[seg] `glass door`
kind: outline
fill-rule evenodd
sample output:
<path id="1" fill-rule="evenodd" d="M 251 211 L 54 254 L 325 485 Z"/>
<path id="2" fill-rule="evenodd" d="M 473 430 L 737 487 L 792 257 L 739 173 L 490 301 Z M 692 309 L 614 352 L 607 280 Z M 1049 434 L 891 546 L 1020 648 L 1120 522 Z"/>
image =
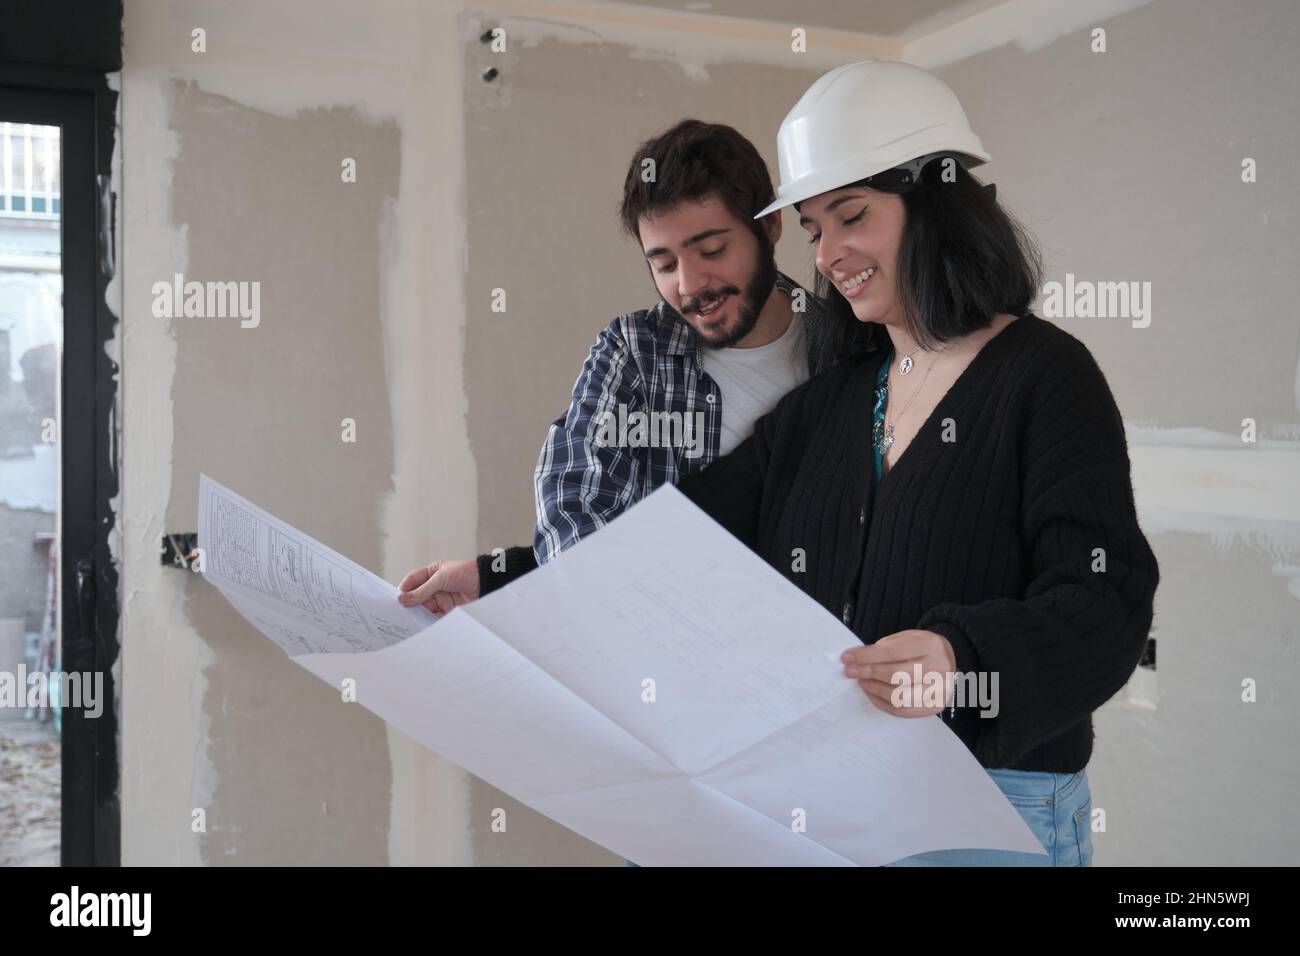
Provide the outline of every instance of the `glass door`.
<path id="1" fill-rule="evenodd" d="M 0 865 L 58 865 L 60 857 L 61 775 L 61 693 L 69 689 L 63 674 L 59 619 L 60 378 L 63 348 L 60 127 L 10 121 L 0 113 L 0 791 Z"/>
<path id="2" fill-rule="evenodd" d="M 119 497 L 116 338 L 121 330 L 105 299 L 115 267 L 109 168 L 115 133 L 115 97 L 102 74 L 0 63 L 0 865 L 117 865 L 120 861 L 120 815 L 115 664 L 118 658 L 118 562 L 113 549 Z"/>

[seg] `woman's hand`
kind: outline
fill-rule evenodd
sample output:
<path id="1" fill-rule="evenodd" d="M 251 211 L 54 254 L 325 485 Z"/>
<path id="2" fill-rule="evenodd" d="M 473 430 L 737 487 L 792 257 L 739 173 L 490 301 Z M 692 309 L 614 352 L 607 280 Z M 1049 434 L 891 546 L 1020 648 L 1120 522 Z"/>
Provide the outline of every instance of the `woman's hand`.
<path id="1" fill-rule="evenodd" d="M 942 712 L 950 695 L 956 656 L 949 641 L 940 634 L 925 630 L 909 629 L 885 636 L 871 645 L 849 649 L 842 656 L 846 676 L 855 678 L 877 708 L 895 716 L 906 717 L 930 716 Z M 942 694 L 939 706 L 901 706 L 923 703 L 926 696 L 932 696 L 937 692 Z"/>

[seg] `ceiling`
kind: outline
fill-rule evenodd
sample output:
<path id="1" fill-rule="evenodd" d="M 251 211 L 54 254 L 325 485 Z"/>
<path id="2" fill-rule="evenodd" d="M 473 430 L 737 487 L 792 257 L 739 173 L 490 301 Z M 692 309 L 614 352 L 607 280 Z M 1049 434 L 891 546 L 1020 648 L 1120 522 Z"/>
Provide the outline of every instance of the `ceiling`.
<path id="1" fill-rule="evenodd" d="M 898 37 L 924 20 L 943 14 L 952 14 L 965 8 L 977 9 L 989 5 L 983 0 L 836 0 L 679 0 L 622 0 L 637 5 L 677 12 L 693 12 L 744 19 L 772 21 L 849 31 L 888 37 Z"/>

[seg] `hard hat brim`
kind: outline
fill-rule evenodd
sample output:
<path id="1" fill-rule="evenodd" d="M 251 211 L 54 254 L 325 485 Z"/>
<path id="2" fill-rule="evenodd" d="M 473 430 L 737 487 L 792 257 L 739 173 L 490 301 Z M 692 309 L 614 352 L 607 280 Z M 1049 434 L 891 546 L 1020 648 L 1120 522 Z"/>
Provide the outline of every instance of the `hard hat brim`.
<path id="1" fill-rule="evenodd" d="M 781 185 L 778 190 L 776 200 L 753 217 L 757 220 L 777 210 L 848 185 L 906 163 L 893 158 L 888 160 L 866 157 L 855 157 L 849 160 Z M 915 154 L 921 156 L 931 152 L 949 153 L 961 159 L 965 168 L 969 169 L 982 165 L 990 160 L 989 154 L 972 146 L 961 149 L 947 149 L 939 146 L 933 150 L 922 149 Z"/>

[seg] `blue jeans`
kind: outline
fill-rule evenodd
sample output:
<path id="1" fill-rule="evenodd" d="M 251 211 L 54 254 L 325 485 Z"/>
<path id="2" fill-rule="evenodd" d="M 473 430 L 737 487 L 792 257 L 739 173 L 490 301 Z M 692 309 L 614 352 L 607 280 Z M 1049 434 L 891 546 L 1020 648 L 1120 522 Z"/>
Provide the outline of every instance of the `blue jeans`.
<path id="1" fill-rule="evenodd" d="M 1045 848 L 1047 855 L 987 849 L 950 849 L 917 854 L 885 865 L 894 866 L 1090 866 L 1092 859 L 1091 826 L 1091 797 L 1085 771 L 1063 774 L 996 769 L 987 771 Z M 629 860 L 625 860 L 625 866 L 639 866 Z"/>
<path id="2" fill-rule="evenodd" d="M 893 862 L 888 866 L 1059 866 L 1090 867 L 1092 859 L 1091 826 L 1091 797 L 1085 771 L 1069 774 L 996 769 L 987 771 L 1044 847 L 1047 855 L 987 849 L 949 849 L 918 854 Z"/>

